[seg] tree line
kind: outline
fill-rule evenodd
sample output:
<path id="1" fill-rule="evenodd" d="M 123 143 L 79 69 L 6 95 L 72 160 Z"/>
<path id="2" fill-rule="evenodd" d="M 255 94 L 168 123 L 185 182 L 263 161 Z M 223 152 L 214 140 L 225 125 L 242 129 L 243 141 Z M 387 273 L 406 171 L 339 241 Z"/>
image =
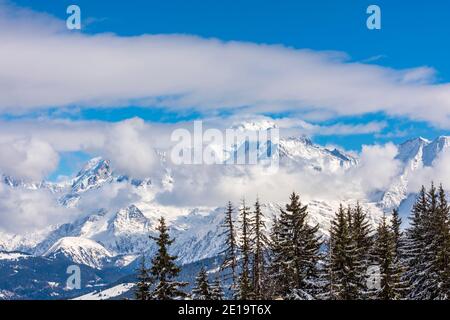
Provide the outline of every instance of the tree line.
<path id="1" fill-rule="evenodd" d="M 170 254 L 168 249 L 174 240 L 170 238 L 164 218 L 159 219 L 158 236 L 153 238 L 156 242 L 158 249 L 151 261 L 151 268 L 147 269 L 143 258 L 138 273 L 138 281 L 135 292 L 135 298 L 141 300 L 158 300 L 181 299 L 212 300 L 232 299 L 243 300 L 270 300 L 275 299 L 316 300 L 447 300 L 450 296 L 450 210 L 442 184 L 437 189 L 433 183 L 427 191 L 423 186 L 413 206 L 408 227 L 404 230 L 398 210 L 394 210 L 390 217 L 383 216 L 376 228 L 369 222 L 368 215 L 359 203 L 353 206 L 339 206 L 327 235 L 320 234 L 318 225 L 311 225 L 307 206 L 303 205 L 298 194 L 292 193 L 288 204 L 274 217 L 270 229 L 266 225 L 267 220 L 262 211 L 260 200 L 256 201 L 251 209 L 244 200 L 237 210 L 230 201 L 224 213 L 222 238 L 224 250 L 220 254 L 222 261 L 218 275 L 211 281 L 205 268 L 201 268 L 190 293 L 182 289 L 189 284 L 176 280 L 181 270 L 176 264 L 177 257 Z M 238 210 L 238 219 L 233 219 Z"/>

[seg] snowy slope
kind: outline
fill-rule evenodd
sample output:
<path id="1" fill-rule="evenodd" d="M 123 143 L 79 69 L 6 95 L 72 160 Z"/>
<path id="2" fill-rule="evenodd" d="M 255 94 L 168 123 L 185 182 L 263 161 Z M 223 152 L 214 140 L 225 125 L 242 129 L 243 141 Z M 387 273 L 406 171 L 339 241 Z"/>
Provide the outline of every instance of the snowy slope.
<path id="1" fill-rule="evenodd" d="M 95 291 L 91 293 L 78 297 L 72 300 L 107 300 L 115 298 L 129 291 L 133 288 L 135 284 L 133 283 L 124 283 L 104 290 L 102 291 Z"/>
<path id="2" fill-rule="evenodd" d="M 357 160 L 353 157 L 344 153 L 345 152 L 335 149 L 331 150 L 314 144 L 307 138 L 302 137 L 300 138 L 292 138 L 280 139 L 279 146 L 279 154 L 281 165 L 294 165 L 309 168 L 320 171 L 328 170 L 333 172 L 341 168 L 348 168 L 357 164 Z"/>
<path id="3" fill-rule="evenodd" d="M 103 247 L 112 255 L 116 255 L 139 254 L 146 250 L 150 244 L 149 234 L 152 232 L 151 226 L 152 222 L 142 214 L 142 213 L 135 205 L 129 207 L 116 212 L 109 212 L 104 210 L 100 210 L 86 217 L 81 218 L 71 223 L 64 224 L 51 233 L 45 240 L 37 244 L 33 252 L 38 255 L 48 252 L 55 242 L 62 238 L 77 238 L 90 239 L 98 243 Z"/>
<path id="4" fill-rule="evenodd" d="M 112 257 L 111 253 L 98 243 L 89 239 L 78 237 L 66 237 L 58 240 L 44 255 L 46 257 L 53 257 L 62 255 L 75 263 L 82 264 L 98 269 L 102 268 L 108 261 Z"/>
<path id="5" fill-rule="evenodd" d="M 22 258 L 26 258 L 30 255 L 19 252 L 12 252 L 0 251 L 0 260 L 3 260 L 16 261 Z"/>

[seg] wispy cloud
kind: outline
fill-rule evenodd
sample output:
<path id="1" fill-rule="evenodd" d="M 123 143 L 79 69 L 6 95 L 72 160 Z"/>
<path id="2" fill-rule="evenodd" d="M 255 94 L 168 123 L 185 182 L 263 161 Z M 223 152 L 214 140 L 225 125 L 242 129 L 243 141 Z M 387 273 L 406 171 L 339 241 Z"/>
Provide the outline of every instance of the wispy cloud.
<path id="1" fill-rule="evenodd" d="M 379 61 L 379 60 L 387 58 L 387 55 L 381 54 L 379 55 L 372 56 L 361 61 L 363 63 L 369 63 Z"/>
<path id="2" fill-rule="evenodd" d="M 372 121 L 367 123 L 355 124 L 338 123 L 329 125 L 313 124 L 299 119 L 291 118 L 279 119 L 274 122 L 282 129 L 284 129 L 292 135 L 296 133 L 311 136 L 322 136 L 339 135 L 344 136 L 379 133 L 388 126 L 385 121 Z"/>

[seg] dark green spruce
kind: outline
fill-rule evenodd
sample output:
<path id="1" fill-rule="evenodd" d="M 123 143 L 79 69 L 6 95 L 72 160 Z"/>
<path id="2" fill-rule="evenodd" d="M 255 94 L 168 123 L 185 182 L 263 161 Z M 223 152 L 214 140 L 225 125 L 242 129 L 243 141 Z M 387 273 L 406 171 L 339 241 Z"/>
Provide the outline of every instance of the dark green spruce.
<path id="1" fill-rule="evenodd" d="M 224 300 L 224 294 L 221 281 L 219 276 L 217 276 L 214 282 L 211 286 L 211 299 L 214 300 Z"/>
<path id="2" fill-rule="evenodd" d="M 152 260 L 152 266 L 150 270 L 150 274 L 154 287 L 150 295 L 150 299 L 155 300 L 171 300 L 186 297 L 186 293 L 180 289 L 188 284 L 176 280 L 181 270 L 175 263 L 177 257 L 169 254 L 168 249 L 175 240 L 170 238 L 167 226 L 163 217 L 159 218 L 159 224 L 156 229 L 159 234 L 157 237 L 149 237 L 156 241 L 158 250 Z"/>
<path id="3" fill-rule="evenodd" d="M 135 292 L 135 299 L 144 301 L 150 299 L 150 294 L 151 280 L 148 269 L 146 268 L 145 257 L 144 255 L 143 255 L 140 262 L 138 270 L 137 269 L 138 274 L 137 275 L 138 281 L 136 285 Z"/>
<path id="4" fill-rule="evenodd" d="M 379 269 L 379 287 L 375 293 L 375 299 L 382 300 L 402 300 L 404 293 L 404 284 L 402 280 L 403 274 L 403 270 L 399 262 L 396 250 L 396 236 L 387 222 L 384 216 L 377 230 L 375 245 L 375 261 L 378 265 Z"/>
<path id="5" fill-rule="evenodd" d="M 225 217 L 222 223 L 222 227 L 224 230 L 221 236 L 224 237 L 224 250 L 220 253 L 223 257 L 223 261 L 221 265 L 220 270 L 224 275 L 224 279 L 231 282 L 231 288 L 230 288 L 233 292 L 237 292 L 237 251 L 238 247 L 236 237 L 235 223 L 233 218 L 234 210 L 232 203 L 228 202 L 225 213 Z"/>
<path id="6" fill-rule="evenodd" d="M 280 215 L 277 221 L 276 232 L 272 234 L 271 249 L 273 256 L 271 268 L 273 272 L 272 276 L 272 280 L 276 289 L 275 296 L 287 299 L 315 299 L 319 291 L 318 284 L 319 275 L 318 268 L 319 254 L 321 243 L 321 237 L 317 235 L 318 231 L 318 225 L 312 226 L 308 225 L 308 215 L 307 206 L 303 206 L 297 193 L 292 193 L 289 204 L 287 204 L 285 209 L 281 209 Z"/>
<path id="7" fill-rule="evenodd" d="M 212 300 L 213 298 L 212 290 L 210 286 L 207 273 L 205 268 L 203 266 L 196 277 L 195 286 L 192 291 L 192 299 L 197 300 Z"/>
<path id="8" fill-rule="evenodd" d="M 253 298 L 252 284 L 250 268 L 251 264 L 251 257 L 250 220 L 249 213 L 250 215 L 250 208 L 246 206 L 245 200 L 243 200 L 240 210 L 241 233 L 240 244 L 241 242 L 240 252 L 241 266 L 241 270 L 239 280 L 239 300 L 248 300 Z"/>
<path id="9" fill-rule="evenodd" d="M 264 220 L 265 219 L 261 209 L 261 205 L 259 199 L 257 199 L 255 205 L 255 209 L 250 220 L 251 238 L 250 242 L 252 247 L 253 258 L 252 275 L 253 298 L 258 300 L 265 298 L 267 294 L 266 289 L 267 277 L 266 273 L 267 265 L 267 253 L 269 241 L 265 233 L 266 227 Z"/>
<path id="10" fill-rule="evenodd" d="M 352 237 L 352 233 L 349 227 L 350 221 L 349 217 L 351 217 L 348 210 L 341 205 L 332 223 L 330 232 L 329 247 L 329 265 L 328 269 L 329 275 L 329 292 L 330 299 L 337 300 L 355 300 L 360 299 L 359 284 L 360 279 L 355 269 L 357 262 L 358 251 Z"/>

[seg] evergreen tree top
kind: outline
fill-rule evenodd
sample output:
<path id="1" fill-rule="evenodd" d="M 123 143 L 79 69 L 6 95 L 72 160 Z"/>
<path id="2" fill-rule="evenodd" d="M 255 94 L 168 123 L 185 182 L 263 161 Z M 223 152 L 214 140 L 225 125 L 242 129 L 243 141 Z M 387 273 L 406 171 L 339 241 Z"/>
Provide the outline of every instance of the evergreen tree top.
<path id="1" fill-rule="evenodd" d="M 211 289 L 209 283 L 207 272 L 204 266 L 203 265 L 201 269 L 199 272 L 196 277 L 196 284 L 192 291 L 192 298 L 198 300 L 208 300 L 212 299 L 212 294 Z"/>
<path id="2" fill-rule="evenodd" d="M 158 249 L 155 255 L 152 259 L 152 266 L 150 270 L 150 274 L 155 287 L 151 293 L 151 299 L 162 300 L 168 300 L 186 296 L 186 295 L 180 288 L 187 285 L 187 283 L 176 281 L 176 278 L 179 274 L 181 270 L 175 263 L 178 256 L 170 255 L 168 251 L 169 246 L 176 240 L 170 238 L 167 226 L 163 217 L 159 218 L 159 224 L 156 229 L 160 234 L 156 237 L 149 237 L 155 240 L 158 247 Z"/>

